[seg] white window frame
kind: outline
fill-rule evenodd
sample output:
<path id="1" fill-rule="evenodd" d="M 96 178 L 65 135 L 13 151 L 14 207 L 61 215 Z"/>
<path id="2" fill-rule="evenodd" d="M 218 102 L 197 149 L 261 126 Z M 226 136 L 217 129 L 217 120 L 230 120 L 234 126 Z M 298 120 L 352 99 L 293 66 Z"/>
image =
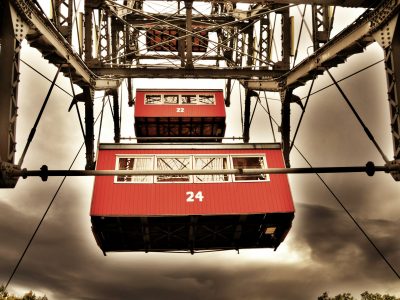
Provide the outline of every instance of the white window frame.
<path id="1" fill-rule="evenodd" d="M 152 105 L 150 106 L 156 105 L 160 105 L 164 104 L 164 99 L 162 94 L 154 93 L 149 93 L 144 95 L 144 104 L 147 105 Z M 147 97 L 148 96 L 160 96 L 160 103 L 146 103 Z"/>
<path id="2" fill-rule="evenodd" d="M 197 170 L 195 167 L 196 158 L 227 158 L 227 169 L 234 169 L 233 158 L 238 157 L 261 157 L 263 160 L 264 168 L 268 168 L 267 161 L 265 153 L 260 153 L 244 154 L 241 153 L 237 154 L 164 154 L 115 154 L 115 170 L 119 170 L 119 158 L 150 158 L 151 160 L 152 170 L 157 171 L 157 158 L 189 158 L 188 170 Z M 172 184 L 182 184 L 221 183 L 243 182 L 246 183 L 261 183 L 270 182 L 270 175 L 265 173 L 265 180 L 235 180 L 235 174 L 228 174 L 228 181 L 200 181 L 195 177 L 199 175 L 187 175 L 190 179 L 187 181 L 157 181 L 157 175 L 138 175 L 141 176 L 147 176 L 151 178 L 151 180 L 145 182 L 133 181 L 118 181 L 118 176 L 114 176 L 114 183 L 121 184 Z"/>
<path id="3" fill-rule="evenodd" d="M 230 156 L 230 160 L 231 168 L 234 169 L 235 167 L 234 168 L 233 158 L 238 157 L 260 157 L 263 159 L 264 167 L 264 168 L 268 168 L 266 156 L 264 153 L 256 154 L 258 153 L 253 153 L 251 154 L 231 154 Z M 235 178 L 235 174 L 233 174 L 232 177 L 233 182 L 268 182 L 270 181 L 270 177 L 269 174 L 264 174 L 265 176 L 265 180 L 238 180 Z"/>
<path id="4" fill-rule="evenodd" d="M 154 163 L 153 167 L 155 171 L 160 171 L 157 167 L 157 160 L 160 158 L 189 158 L 189 168 L 186 170 L 192 170 L 193 168 L 193 155 L 191 154 L 159 154 L 155 155 Z M 169 183 L 178 184 L 184 184 L 193 183 L 193 180 L 192 175 L 186 175 L 184 176 L 188 176 L 189 180 L 187 181 L 167 181 L 163 182 L 157 180 L 157 176 L 165 176 L 163 175 L 155 175 L 154 178 L 154 183 L 163 184 L 171 184 Z"/>
<path id="5" fill-rule="evenodd" d="M 197 154 L 193 155 L 193 170 L 199 170 L 195 168 L 196 166 L 196 158 L 226 158 L 227 162 L 227 166 L 226 169 L 229 169 L 230 167 L 230 158 L 228 154 L 227 155 L 219 154 L 214 155 L 210 154 Z M 195 177 L 200 176 L 210 176 L 208 175 L 193 175 L 194 183 L 228 183 L 232 182 L 232 178 L 231 174 L 228 174 L 228 180 L 226 181 L 200 181 Z"/>
<path id="6" fill-rule="evenodd" d="M 134 154 L 130 155 L 131 154 L 116 154 L 115 166 L 115 170 L 120 170 L 119 167 L 119 159 L 122 158 L 149 158 L 153 161 L 151 161 L 152 170 L 154 170 L 154 166 L 155 156 L 153 155 L 143 155 L 137 154 L 139 155 Z M 114 177 L 114 183 L 123 184 L 153 184 L 154 182 L 154 176 L 152 175 L 138 175 L 141 176 L 147 176 L 151 179 L 148 181 L 143 182 L 137 181 L 118 181 L 118 175 Z M 126 175 L 128 176 L 135 177 L 134 175 Z"/>
<path id="7" fill-rule="evenodd" d="M 201 105 L 208 106 L 216 105 L 216 95 L 213 93 L 209 93 L 205 92 L 203 93 L 199 92 L 189 93 L 182 94 L 178 92 L 178 93 L 169 94 L 153 93 L 145 93 L 144 96 L 144 105 L 151 105 L 149 106 L 158 105 L 178 105 L 197 106 Z M 196 98 L 196 102 L 195 104 L 191 103 L 182 103 L 182 97 L 188 95 L 194 95 Z M 162 102 L 158 103 L 146 103 L 147 96 L 160 96 Z M 201 103 L 199 102 L 200 96 L 212 96 L 213 98 L 213 103 L 211 104 Z M 164 96 L 170 96 L 168 95 L 174 96 L 178 96 L 178 103 L 165 103 L 165 99 Z"/>

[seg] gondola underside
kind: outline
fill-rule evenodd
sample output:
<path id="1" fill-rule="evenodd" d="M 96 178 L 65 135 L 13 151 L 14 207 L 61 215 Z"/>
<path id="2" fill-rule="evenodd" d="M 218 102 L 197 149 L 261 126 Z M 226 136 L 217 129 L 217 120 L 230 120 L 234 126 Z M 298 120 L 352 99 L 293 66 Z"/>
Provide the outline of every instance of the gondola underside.
<path id="1" fill-rule="evenodd" d="M 192 253 L 225 250 L 234 250 L 254 248 L 272 248 L 276 249 L 285 238 L 290 228 L 294 217 L 294 213 L 271 213 L 269 214 L 212 215 L 170 216 L 92 216 L 92 229 L 97 242 L 103 253 L 110 252 L 136 251 L 145 252 L 187 252 Z"/>

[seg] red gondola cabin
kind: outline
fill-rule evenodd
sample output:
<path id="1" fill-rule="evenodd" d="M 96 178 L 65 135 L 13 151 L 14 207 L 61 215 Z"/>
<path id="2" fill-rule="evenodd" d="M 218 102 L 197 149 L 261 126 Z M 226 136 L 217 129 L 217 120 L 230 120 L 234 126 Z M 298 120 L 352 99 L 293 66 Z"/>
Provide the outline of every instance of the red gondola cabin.
<path id="1" fill-rule="evenodd" d="M 231 175 L 183 175 L 163 175 L 154 176 L 100 176 L 95 179 L 91 210 L 92 229 L 98 244 L 104 253 L 111 251 L 188 251 L 193 253 L 197 251 L 220 250 L 247 248 L 277 248 L 284 239 L 291 226 L 294 215 L 294 207 L 287 177 L 281 174 L 265 175 L 247 175 L 243 174 Z M 165 171 L 196 170 L 255 169 L 284 167 L 280 144 L 223 144 L 219 143 L 199 144 L 100 144 L 96 170 L 109 170 L 113 169 L 142 171 L 147 170 Z"/>
<path id="2" fill-rule="evenodd" d="M 183 140 L 175 138 L 192 138 L 191 141 L 197 141 L 192 139 L 194 138 L 205 137 L 217 137 L 216 141 L 220 141 L 225 132 L 225 121 L 226 117 L 224 99 L 222 90 L 150 90 L 138 89 L 136 93 L 135 114 L 135 130 L 136 136 L 139 142 L 159 142 L 164 140 L 158 139 L 146 140 L 147 137 L 154 138 L 159 137 L 164 138 L 168 138 L 170 142 L 179 141 Z"/>
<path id="3" fill-rule="evenodd" d="M 162 27 L 158 27 L 152 26 L 146 30 L 146 43 L 148 51 L 154 51 L 161 52 L 165 51 L 178 52 L 180 47 L 185 50 L 185 39 L 179 39 L 179 37 L 187 34 L 187 33 L 176 28 Z M 193 31 L 195 33 L 192 37 L 192 52 L 206 52 L 208 47 L 208 33 L 205 29 L 200 26 L 194 26 Z"/>

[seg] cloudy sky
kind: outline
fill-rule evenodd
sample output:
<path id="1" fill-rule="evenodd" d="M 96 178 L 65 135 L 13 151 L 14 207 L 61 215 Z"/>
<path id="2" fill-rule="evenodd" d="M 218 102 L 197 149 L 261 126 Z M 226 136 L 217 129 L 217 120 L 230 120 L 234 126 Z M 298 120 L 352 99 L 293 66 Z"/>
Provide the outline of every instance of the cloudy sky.
<path id="1" fill-rule="evenodd" d="M 289 179 L 296 208 L 296 214 L 292 230 L 285 241 L 276 252 L 270 249 L 233 251 L 203 254 L 110 253 L 105 257 L 97 246 L 92 235 L 89 215 L 93 178 L 67 178 L 37 235 L 9 286 L 10 291 L 19 294 L 32 290 L 40 295 L 45 294 L 51 299 L 199 299 L 315 299 L 325 291 L 333 295 L 343 292 L 350 292 L 357 296 L 365 290 L 400 296 L 400 282 L 342 209 L 316 175 L 290 175 Z M 296 142 L 297 146 L 313 166 L 331 166 L 364 165 L 368 160 L 383 165 L 382 159 L 346 105 L 334 86 L 312 95 Z M 400 185 L 389 175 L 379 173 L 372 177 L 362 174 L 334 174 L 321 176 L 374 241 L 396 270 L 400 273 L 400 245 L 398 238 L 400 223 Z M 61 178 L 50 178 L 45 184 L 35 177 L 20 180 L 14 190 L 0 190 L 0 284 L 5 284 L 43 213 L 61 182 Z M 71 97 L 56 87 L 52 96 L 24 162 L 24 167 L 35 170 L 45 163 L 52 169 L 67 169 L 82 144 L 82 136 L 75 111 L 68 112 Z M 342 87 L 386 154 L 393 156 L 384 68 L 382 63 L 340 83 Z M 21 78 L 19 94 L 18 145 L 18 159 L 50 84 L 21 62 Z M 338 68 L 330 70 L 337 80 L 384 58 L 381 49 L 375 44 L 368 47 L 366 52 L 350 59 Z M 210 86 L 223 89 L 223 81 L 172 81 L 148 80 L 135 82 L 135 88 L 154 87 Z M 264 111 L 257 109 L 251 132 L 252 142 L 271 142 L 272 138 L 269 122 Z M 37 51 L 23 44 L 22 58 L 51 79 L 57 70 L 45 62 Z M 239 93 L 236 88 L 231 107 L 227 109 L 227 136 L 240 136 Z M 133 109 L 123 106 L 123 136 L 133 135 Z M 279 122 L 280 105 L 277 94 L 268 94 L 273 115 Z M 101 141 L 109 141 L 113 131 L 107 110 Z M 291 156 L 292 167 L 308 166 L 295 149 Z M 325 74 L 317 79 L 313 91 L 332 83 Z M 85 162 L 82 151 L 73 168 L 83 170 Z M 301 110 L 293 105 L 292 123 L 294 128 Z M 299 97 L 307 96 L 309 85 L 294 91 Z M 70 92 L 69 81 L 59 77 L 58 83 Z M 95 107 L 96 113 L 101 109 L 100 99 L 96 99 Z"/>

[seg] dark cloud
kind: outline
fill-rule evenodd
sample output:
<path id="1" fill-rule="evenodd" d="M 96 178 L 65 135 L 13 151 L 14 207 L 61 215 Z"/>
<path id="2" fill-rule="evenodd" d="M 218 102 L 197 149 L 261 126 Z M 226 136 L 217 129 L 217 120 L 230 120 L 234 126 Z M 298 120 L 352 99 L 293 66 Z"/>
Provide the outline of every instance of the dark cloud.
<path id="1" fill-rule="evenodd" d="M 394 275 L 378 253 L 344 211 L 340 209 L 334 209 L 319 205 L 298 205 L 298 212 L 299 218 L 296 229 L 296 241 L 300 243 L 305 243 L 311 250 L 311 257 L 314 262 L 324 265 L 325 269 L 335 270 L 329 274 L 335 278 L 340 277 L 349 280 L 354 280 L 357 273 L 358 278 L 372 278 L 375 280 L 384 280 L 388 283 L 391 282 L 396 283 L 398 279 Z M 380 250 L 394 266 L 398 267 L 400 261 L 400 257 L 399 253 L 400 247 L 399 243 L 393 241 L 393 237 L 397 232 L 400 219 L 394 221 L 374 219 L 357 218 L 357 216 L 353 216 L 368 235 L 373 242 L 378 246 Z"/>

